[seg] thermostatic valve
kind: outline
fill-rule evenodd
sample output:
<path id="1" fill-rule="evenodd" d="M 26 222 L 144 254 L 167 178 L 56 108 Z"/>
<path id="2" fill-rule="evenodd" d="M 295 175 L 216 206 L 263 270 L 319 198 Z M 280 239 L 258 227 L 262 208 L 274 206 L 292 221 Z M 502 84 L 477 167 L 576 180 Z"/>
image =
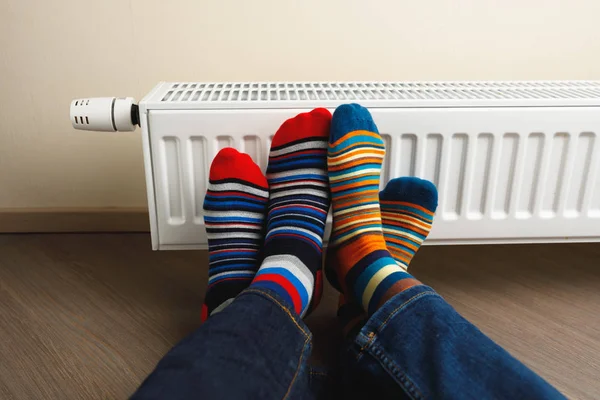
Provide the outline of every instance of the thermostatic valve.
<path id="1" fill-rule="evenodd" d="M 116 132 L 114 131 L 131 131 L 135 130 L 135 125 L 139 125 L 138 107 L 132 97 L 123 98 L 109 97 L 102 97 L 100 98 L 87 98 L 72 100 L 70 108 L 70 116 L 73 127 L 79 130 Z"/>

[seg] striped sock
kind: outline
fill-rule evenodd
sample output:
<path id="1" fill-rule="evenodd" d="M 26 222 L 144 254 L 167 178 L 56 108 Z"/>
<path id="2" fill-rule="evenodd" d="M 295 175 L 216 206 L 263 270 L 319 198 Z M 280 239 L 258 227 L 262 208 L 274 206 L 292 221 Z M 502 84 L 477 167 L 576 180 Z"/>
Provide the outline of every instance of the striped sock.
<path id="1" fill-rule="evenodd" d="M 209 175 L 209 184 L 204 203 L 204 219 L 207 233 L 209 249 L 209 278 L 207 291 L 202 311 L 202 321 L 206 320 L 210 315 L 223 309 L 242 291 L 249 286 L 258 268 L 259 249 L 262 243 L 265 216 L 268 199 L 268 184 L 260 169 L 248 155 L 240 153 L 232 148 L 225 148 L 220 151 L 212 162 Z"/>
<path id="2" fill-rule="evenodd" d="M 391 180 L 379 194 L 384 237 L 388 251 L 401 267 L 406 271 L 415 254 L 430 232 L 434 214 L 437 207 L 438 196 L 435 185 L 429 181 L 413 177 L 402 177 Z"/>
<path id="3" fill-rule="evenodd" d="M 385 151 L 383 142 L 368 110 L 356 104 L 338 106 L 333 116 L 328 154 L 328 169 L 332 195 L 333 215 L 333 227 L 330 241 L 335 250 L 337 261 L 333 266 L 344 294 L 353 301 L 361 305 L 369 315 L 373 314 L 379 307 L 396 294 L 420 283 L 397 264 L 387 249 L 383 233 L 379 202 L 378 190 L 381 166 Z"/>
<path id="4" fill-rule="evenodd" d="M 253 288 L 265 288 L 274 291 L 292 307 L 298 315 L 305 316 L 309 308 L 314 308 L 320 299 L 322 288 L 322 243 L 327 215 L 330 203 L 326 161 L 327 153 L 327 144 L 331 114 L 326 109 L 316 109 L 309 113 L 304 113 L 286 121 L 277 132 L 272 143 L 267 174 L 270 191 L 267 220 L 267 231 L 264 248 L 264 260 L 251 286 Z"/>
<path id="5" fill-rule="evenodd" d="M 391 255 L 400 266 L 407 270 L 414 256 L 430 232 L 434 214 L 437 207 L 438 196 L 435 186 L 431 182 L 414 177 L 402 177 L 391 180 L 379 194 L 383 229 L 386 246 Z M 348 302 L 343 294 L 340 294 L 339 306 L 337 314 L 342 324 L 342 331 L 346 337 L 355 337 L 367 318 L 360 306 L 352 302 Z M 328 262 L 338 262 L 332 259 Z"/>

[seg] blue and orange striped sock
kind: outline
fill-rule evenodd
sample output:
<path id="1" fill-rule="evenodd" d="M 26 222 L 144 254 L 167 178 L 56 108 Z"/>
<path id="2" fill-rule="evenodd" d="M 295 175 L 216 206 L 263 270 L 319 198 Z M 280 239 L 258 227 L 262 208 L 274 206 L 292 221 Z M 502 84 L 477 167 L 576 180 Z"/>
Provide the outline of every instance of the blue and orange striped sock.
<path id="1" fill-rule="evenodd" d="M 361 305 L 370 316 L 390 298 L 402 291 L 421 283 L 401 268 L 388 251 L 383 233 L 378 191 L 381 167 L 385 151 L 384 144 L 368 110 L 356 104 L 338 106 L 333 116 L 328 154 L 328 170 L 332 196 L 333 216 L 333 225 L 330 243 L 335 254 L 336 262 L 328 264 L 335 269 L 335 274 L 343 293 L 352 301 Z"/>
<path id="2" fill-rule="evenodd" d="M 414 177 L 401 177 L 390 180 L 384 190 L 379 193 L 383 233 L 387 248 L 393 258 L 403 269 L 407 270 L 414 256 L 430 232 L 438 200 L 437 190 L 434 184 L 426 180 Z M 364 324 L 367 318 L 360 306 L 345 299 L 344 295 L 340 294 L 339 308 L 337 314 L 341 322 L 344 334 L 348 337 L 355 337 L 358 331 Z M 328 259 L 330 263 L 338 260 Z"/>
<path id="3" fill-rule="evenodd" d="M 264 260 L 250 288 L 262 288 L 274 291 L 300 316 L 305 316 L 310 309 L 314 309 L 320 300 L 322 289 L 322 243 L 330 201 L 327 171 L 327 145 L 331 115 L 326 109 L 316 109 L 308 113 L 304 113 L 286 121 L 277 132 L 273 139 L 267 172 L 270 193 L 267 220 L 267 230 L 263 252 Z"/>
<path id="4" fill-rule="evenodd" d="M 225 148 L 220 151 L 212 162 L 209 175 L 209 184 L 204 203 L 204 219 L 207 233 L 209 249 L 209 280 L 201 317 L 203 322 L 208 316 L 223 309 L 242 291 L 249 286 L 257 271 L 260 248 L 263 240 L 264 223 L 269 194 L 267 181 L 260 169 L 248 155 L 240 153 L 232 148 Z"/>
<path id="5" fill-rule="evenodd" d="M 433 183 L 416 177 L 400 177 L 390 181 L 379 195 L 384 237 L 388 250 L 396 262 L 406 271 L 412 259 L 430 232 L 438 199 L 437 189 Z"/>

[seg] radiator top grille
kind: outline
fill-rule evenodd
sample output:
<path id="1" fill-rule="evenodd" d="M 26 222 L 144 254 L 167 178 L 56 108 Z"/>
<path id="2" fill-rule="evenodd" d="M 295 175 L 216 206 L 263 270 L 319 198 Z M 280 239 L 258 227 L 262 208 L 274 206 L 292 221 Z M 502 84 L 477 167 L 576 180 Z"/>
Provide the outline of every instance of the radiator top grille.
<path id="1" fill-rule="evenodd" d="M 480 82 L 219 82 L 170 82 L 160 84 L 146 100 L 154 103 L 186 105 L 185 109 L 196 106 L 213 108 L 218 105 L 228 108 L 234 105 L 251 108 L 256 105 L 278 103 L 290 106 L 309 106 L 314 105 L 331 106 L 345 102 L 361 102 L 367 105 L 379 105 L 390 102 L 407 106 L 413 105 L 451 105 L 460 101 L 471 107 L 480 101 L 483 106 L 491 103 L 522 102 L 543 102 L 564 100 L 583 105 L 600 105 L 600 81 L 482 81 Z"/>

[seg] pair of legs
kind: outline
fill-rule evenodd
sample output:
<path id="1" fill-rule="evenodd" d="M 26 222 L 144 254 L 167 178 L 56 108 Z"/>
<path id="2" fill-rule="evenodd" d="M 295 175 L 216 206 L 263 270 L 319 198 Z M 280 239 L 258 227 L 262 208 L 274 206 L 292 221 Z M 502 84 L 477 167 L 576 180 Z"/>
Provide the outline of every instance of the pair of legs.
<path id="1" fill-rule="evenodd" d="M 433 185 L 411 177 L 395 180 L 379 195 L 379 176 L 385 148 L 368 110 L 356 105 L 343 105 L 331 116 L 327 110 L 317 109 L 286 121 L 273 139 L 266 179 L 250 158 L 231 149 L 222 150 L 213 163 L 205 206 L 210 261 L 209 282 L 203 313 L 204 324 L 165 356 L 138 390 L 133 398 L 324 398 L 339 397 L 408 398 L 507 398 L 540 399 L 563 398 L 557 391 L 462 318 L 442 298 L 407 272 L 408 264 L 429 231 L 438 199 Z M 333 392 L 327 391 L 321 375 L 308 366 L 312 337 L 301 318 L 318 305 L 322 288 L 322 242 L 330 201 L 333 207 L 333 226 L 325 268 L 330 281 L 343 295 L 346 303 L 338 313 L 346 322 L 347 340 Z"/>

